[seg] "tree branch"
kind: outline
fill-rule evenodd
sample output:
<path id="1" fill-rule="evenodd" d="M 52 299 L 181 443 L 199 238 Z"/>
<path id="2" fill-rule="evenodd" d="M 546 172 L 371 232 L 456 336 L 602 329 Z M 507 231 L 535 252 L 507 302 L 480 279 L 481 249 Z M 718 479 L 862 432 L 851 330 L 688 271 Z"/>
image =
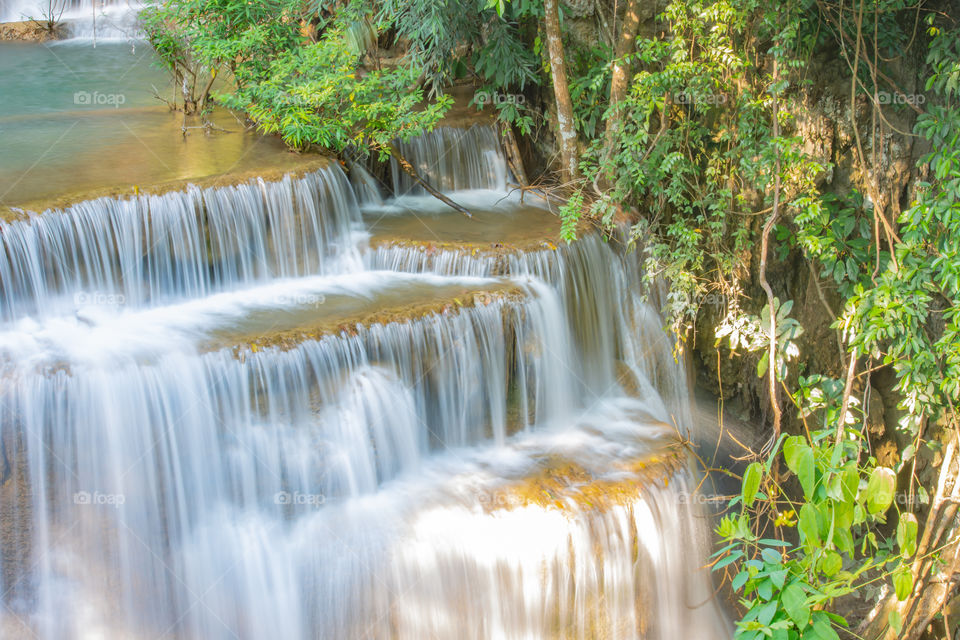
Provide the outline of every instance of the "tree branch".
<path id="1" fill-rule="evenodd" d="M 403 156 L 394 144 L 390 144 L 386 147 L 398 163 L 401 169 L 410 176 L 431 195 L 462 214 L 468 218 L 473 218 L 472 214 L 469 210 L 453 201 L 432 186 L 423 178 L 419 175 L 414 167 Z"/>

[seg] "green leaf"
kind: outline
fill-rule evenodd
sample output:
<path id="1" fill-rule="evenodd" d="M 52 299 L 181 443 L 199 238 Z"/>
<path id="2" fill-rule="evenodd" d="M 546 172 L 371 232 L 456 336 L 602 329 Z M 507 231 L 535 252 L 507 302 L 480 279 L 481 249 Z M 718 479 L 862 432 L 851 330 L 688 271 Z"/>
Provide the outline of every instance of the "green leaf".
<path id="1" fill-rule="evenodd" d="M 888 617 L 888 622 L 891 628 L 895 633 L 899 635 L 902 629 L 902 620 L 899 612 L 895 610 L 889 612 Z"/>
<path id="2" fill-rule="evenodd" d="M 826 576 L 831 577 L 838 573 L 842 568 L 842 557 L 836 552 L 831 550 L 827 550 L 820 562 L 820 569 Z"/>
<path id="3" fill-rule="evenodd" d="M 849 529 L 839 528 L 834 529 L 833 541 L 838 549 L 851 555 L 854 553 L 854 543 L 852 535 Z"/>
<path id="4" fill-rule="evenodd" d="M 911 513 L 906 512 L 901 514 L 896 533 L 898 546 L 905 557 L 911 557 L 916 551 L 916 541 L 918 529 L 918 522 L 915 515 Z"/>
<path id="5" fill-rule="evenodd" d="M 758 361 L 756 373 L 758 378 L 762 378 L 765 374 L 767 370 L 769 359 L 769 351 L 764 351 L 759 361 Z"/>
<path id="6" fill-rule="evenodd" d="M 759 544 L 767 546 L 786 547 L 792 546 L 790 544 L 784 541 L 775 539 L 765 538 L 759 540 Z"/>
<path id="7" fill-rule="evenodd" d="M 786 578 L 788 574 L 787 568 L 782 570 L 774 571 L 770 573 L 770 580 L 778 589 L 782 589 L 785 583 Z"/>
<path id="8" fill-rule="evenodd" d="M 803 630 L 808 624 L 810 617 L 810 609 L 806 604 L 806 595 L 802 588 L 795 583 L 792 583 L 785 588 L 781 594 L 780 601 L 787 614 L 800 630 Z"/>
<path id="9" fill-rule="evenodd" d="M 718 570 L 730 564 L 740 558 L 743 554 L 743 552 L 738 550 L 732 552 L 727 556 L 715 564 L 713 568 L 714 571 Z"/>
<path id="10" fill-rule="evenodd" d="M 905 601 L 909 596 L 913 589 L 913 577 L 909 566 L 904 564 L 899 567 L 893 574 L 893 582 L 896 594 L 899 601 Z"/>
<path id="11" fill-rule="evenodd" d="M 758 584 L 757 589 L 757 595 L 763 600 L 769 600 L 773 599 L 773 587 L 772 583 L 768 577 Z"/>
<path id="12" fill-rule="evenodd" d="M 795 469 L 801 449 L 808 446 L 802 436 L 791 436 L 784 441 L 783 448 L 783 452 L 786 463 L 791 470 Z"/>
<path id="13" fill-rule="evenodd" d="M 820 542 L 819 529 L 816 509 L 811 503 L 806 503 L 801 507 L 798 519 L 798 529 L 803 537 L 805 542 L 810 546 L 817 546 Z"/>
<path id="14" fill-rule="evenodd" d="M 894 472 L 891 469 L 883 467 L 876 467 L 871 474 L 866 491 L 867 508 L 870 513 L 875 515 L 879 513 L 883 513 L 889 508 L 893 501 L 896 487 L 896 480 Z"/>
<path id="15" fill-rule="evenodd" d="M 762 549 L 761 555 L 764 561 L 769 564 L 780 565 L 783 561 L 782 555 L 778 552 L 771 549 Z"/>
<path id="16" fill-rule="evenodd" d="M 801 436 L 793 436 L 784 441 L 784 457 L 788 467 L 797 475 L 805 495 L 808 499 L 813 495 L 815 474 L 814 455 L 812 449 Z"/>
<path id="17" fill-rule="evenodd" d="M 851 462 L 846 465 L 841 475 L 842 498 L 844 502 L 852 505 L 856 498 L 859 482 L 859 472 L 855 462 Z"/>
<path id="18" fill-rule="evenodd" d="M 825 640 L 839 640 L 839 636 L 828 621 L 816 620 L 813 624 L 813 629 L 818 638 Z M 804 636 L 806 639 L 806 634 Z"/>
<path id="19" fill-rule="evenodd" d="M 755 502 L 756 496 L 761 480 L 763 469 L 761 463 L 755 462 L 748 466 L 744 474 L 742 484 L 742 496 L 743 502 L 746 507 L 750 507 Z"/>
<path id="20" fill-rule="evenodd" d="M 731 586 L 734 591 L 738 591 L 742 588 L 749 578 L 749 571 L 743 570 L 731 581 Z"/>
<path id="21" fill-rule="evenodd" d="M 763 625 L 769 625 L 777 611 L 777 601 L 771 601 L 762 607 L 758 613 L 757 617 L 757 621 Z"/>
<path id="22" fill-rule="evenodd" d="M 852 526 L 854 519 L 854 506 L 845 502 L 835 502 L 833 506 L 836 526 L 848 529 Z"/>

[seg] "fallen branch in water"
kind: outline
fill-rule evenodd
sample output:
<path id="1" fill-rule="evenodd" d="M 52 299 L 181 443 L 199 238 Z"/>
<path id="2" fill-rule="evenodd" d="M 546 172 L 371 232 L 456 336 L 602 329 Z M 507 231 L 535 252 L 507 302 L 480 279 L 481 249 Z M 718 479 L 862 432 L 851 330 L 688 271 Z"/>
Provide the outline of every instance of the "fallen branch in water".
<path id="1" fill-rule="evenodd" d="M 386 148 L 398 163 L 402 170 L 410 176 L 431 195 L 438 199 L 459 212 L 468 218 L 473 218 L 472 214 L 469 210 L 453 201 L 430 185 L 426 180 L 419 175 L 414 167 L 404 158 L 395 145 L 391 144 Z"/>
<path id="2" fill-rule="evenodd" d="M 499 203 L 508 198 L 514 193 L 518 191 L 520 192 L 520 201 L 522 205 L 524 201 L 523 199 L 525 193 L 530 192 L 539 197 L 549 204 L 550 200 L 543 192 L 543 188 L 540 186 L 529 185 L 531 186 L 524 186 L 512 183 L 508 183 L 509 190 L 506 195 L 497 200 L 494 204 L 494 206 L 500 205 Z"/>

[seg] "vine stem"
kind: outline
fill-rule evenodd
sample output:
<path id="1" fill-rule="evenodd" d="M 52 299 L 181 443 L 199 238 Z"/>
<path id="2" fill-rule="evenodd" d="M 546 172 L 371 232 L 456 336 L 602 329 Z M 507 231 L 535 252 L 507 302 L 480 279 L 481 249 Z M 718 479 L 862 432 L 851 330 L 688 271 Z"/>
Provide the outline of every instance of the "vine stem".
<path id="1" fill-rule="evenodd" d="M 845 422 L 850 400 L 858 356 L 858 348 L 855 346 L 850 356 L 841 407 L 835 436 L 835 446 L 840 447 L 845 429 Z"/>
<path id="2" fill-rule="evenodd" d="M 761 252 L 759 272 L 760 284 L 766 294 L 770 312 L 768 358 L 768 378 L 769 398 L 773 414 L 773 423 L 774 431 L 772 443 L 780 436 L 782 415 L 777 398 L 776 371 L 776 360 L 777 334 L 776 330 L 777 314 L 774 295 L 766 276 L 767 258 L 770 234 L 779 216 L 781 181 L 781 161 L 779 147 L 779 98 L 777 85 L 779 78 L 778 60 L 774 56 L 773 67 L 773 80 L 774 84 L 773 101 L 773 130 L 775 161 L 774 189 L 772 211 L 763 228 L 761 240 Z"/>

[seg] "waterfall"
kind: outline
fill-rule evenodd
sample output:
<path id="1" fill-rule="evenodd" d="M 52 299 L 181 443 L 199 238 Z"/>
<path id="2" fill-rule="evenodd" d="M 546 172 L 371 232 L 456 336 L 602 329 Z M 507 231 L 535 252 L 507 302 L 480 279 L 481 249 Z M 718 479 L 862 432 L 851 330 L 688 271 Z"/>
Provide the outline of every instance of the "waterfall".
<path id="1" fill-rule="evenodd" d="M 0 297 L 0 318 L 10 320 L 30 314 L 67 310 L 105 301 L 137 306 L 203 296 L 223 289 L 281 278 L 337 271 L 356 258 L 353 233 L 360 228 L 359 213 L 351 187 L 341 169 L 336 166 L 295 178 L 288 176 L 277 182 L 252 181 L 240 185 L 203 190 L 195 187 L 158 195 L 142 195 L 126 199 L 105 197 L 11 223 L 0 222 L 0 277 L 4 284 Z"/>
<path id="2" fill-rule="evenodd" d="M 384 202 L 380 187 L 375 179 L 366 168 L 359 163 L 353 163 L 350 168 L 351 182 L 355 192 L 358 201 L 361 206 L 382 206 Z"/>
<path id="3" fill-rule="evenodd" d="M 680 426 L 689 425 L 693 419 L 689 411 L 686 384 L 679 369 L 669 364 L 673 359 L 670 346 L 665 339 L 656 312 L 635 293 L 642 289 L 641 277 L 635 261 L 617 253 L 597 235 L 589 235 L 575 243 L 535 252 L 519 252 L 496 256 L 471 251 L 447 250 L 426 251 L 422 246 L 385 246 L 374 248 L 364 255 L 367 268 L 392 271 L 454 275 L 486 276 L 503 275 L 534 278 L 550 285 L 560 295 L 571 329 L 578 334 L 580 344 L 590 345 L 589 351 L 581 351 L 577 366 L 583 368 L 583 376 L 598 393 L 624 377 L 624 371 L 601 354 L 608 354 L 620 359 L 620 367 L 630 367 L 629 379 L 645 386 L 649 380 L 657 392 L 652 395 L 664 400 Z"/>
<path id="4" fill-rule="evenodd" d="M 0 636 L 19 638 L 315 638 L 358 639 L 723 638 L 731 634 L 704 569 L 708 532 L 691 497 L 695 485 L 671 424 L 684 431 L 690 424 L 685 378 L 656 312 L 642 296 L 637 259 L 591 234 L 567 247 L 492 255 L 462 248 L 431 252 L 401 244 L 368 248 L 370 216 L 393 211 L 333 167 L 296 177 L 148 196 L 94 200 L 0 226 Z M 493 129 L 476 128 L 463 132 L 441 129 L 403 148 L 412 162 L 437 167 L 458 156 L 465 164 L 431 173 L 445 189 L 482 189 L 506 196 L 486 153 L 497 154 Z"/>
<path id="5" fill-rule="evenodd" d="M 418 174 L 438 190 L 447 192 L 477 189 L 504 191 L 508 178 L 508 172 L 505 159 L 501 153 L 496 131 L 493 127 L 475 125 L 469 128 L 439 127 L 430 134 L 416 137 L 408 141 L 396 140 L 396 146 L 404 158 L 411 162 Z M 402 196 L 407 194 L 422 195 L 426 191 L 392 159 L 391 166 L 394 194 Z"/>

